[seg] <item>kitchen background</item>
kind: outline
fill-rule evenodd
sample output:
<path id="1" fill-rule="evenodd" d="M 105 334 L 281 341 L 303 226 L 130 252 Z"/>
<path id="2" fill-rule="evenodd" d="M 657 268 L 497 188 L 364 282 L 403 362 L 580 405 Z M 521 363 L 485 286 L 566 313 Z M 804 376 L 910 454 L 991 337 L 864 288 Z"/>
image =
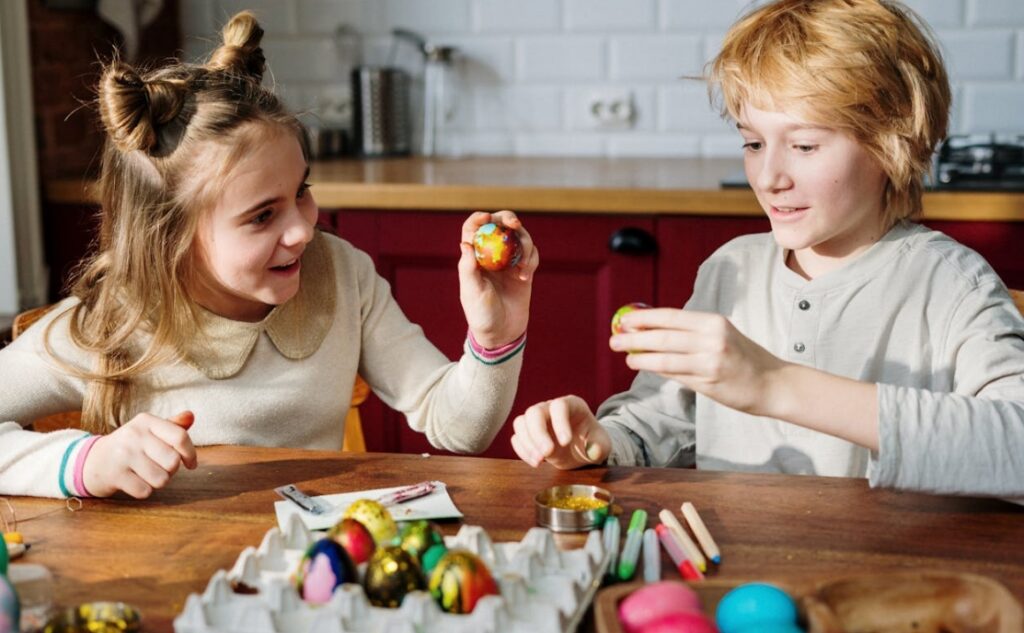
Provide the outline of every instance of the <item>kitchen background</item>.
<path id="1" fill-rule="evenodd" d="M 266 29 L 265 49 L 274 80 L 292 106 L 313 111 L 330 126 L 348 111 L 348 72 L 355 63 L 384 64 L 392 60 L 418 78 L 422 76 L 422 59 L 412 46 L 392 39 L 392 28 L 414 29 L 435 44 L 456 46 L 461 56 L 455 67 L 458 80 L 450 116 L 438 134 L 438 150 L 443 155 L 675 156 L 692 157 L 740 156 L 740 141 L 711 108 L 703 84 L 679 77 L 698 74 L 704 63 L 716 53 L 725 30 L 751 3 L 743 0 L 321 0 L 233 0 L 227 1 L 181 0 L 181 23 L 185 54 L 194 59 L 209 51 L 225 18 L 244 7 L 254 9 Z M 1020 0 L 913 0 L 907 3 L 935 29 L 949 66 L 955 91 L 952 132 L 1021 132 L 1024 127 L 1024 5 Z M 627 122 L 614 119 L 602 127 L 593 110 L 616 104 Z M 340 24 L 362 36 L 362 45 L 334 35 Z"/>
<path id="2" fill-rule="evenodd" d="M 215 44 L 221 24 L 239 9 L 254 8 L 268 32 L 264 40 L 273 80 L 292 107 L 306 111 L 313 127 L 344 129 L 352 113 L 349 72 L 355 64 L 396 64 L 411 73 L 412 150 L 420 148 L 424 59 L 407 41 L 396 42 L 394 28 L 416 30 L 432 44 L 458 47 L 452 84 L 437 131 L 436 153 L 443 156 L 739 157 L 740 141 L 710 107 L 703 85 L 679 77 L 696 74 L 716 51 L 725 29 L 751 4 L 746 0 L 277 0 L 16 0 L 0 2 L 4 118 L 8 153 L 0 189 L 0 233 L 0 316 L 53 299 L 95 225 L 91 212 L 68 213 L 46 188 L 57 180 L 95 177 L 102 137 L 92 106 L 100 59 L 109 59 L 114 46 L 136 49 L 135 58 L 145 65 L 180 53 L 198 60 Z M 1021 0 L 908 0 L 936 32 L 950 68 L 955 92 L 951 133 L 1024 132 L 1024 4 Z M 117 29 L 99 8 L 134 8 L 146 18 L 135 25 L 130 11 Z"/>

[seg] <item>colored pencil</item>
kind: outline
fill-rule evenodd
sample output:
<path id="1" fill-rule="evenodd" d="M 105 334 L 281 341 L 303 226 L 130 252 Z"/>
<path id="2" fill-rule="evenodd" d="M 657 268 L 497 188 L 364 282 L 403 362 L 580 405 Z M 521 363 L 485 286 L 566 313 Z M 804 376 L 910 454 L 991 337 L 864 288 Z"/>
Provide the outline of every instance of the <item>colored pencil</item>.
<path id="1" fill-rule="evenodd" d="M 689 502 L 684 502 L 681 506 L 681 511 L 683 515 L 697 539 L 706 556 L 713 562 L 718 565 L 721 561 L 721 555 L 718 547 L 693 504 Z"/>
<path id="2" fill-rule="evenodd" d="M 673 513 L 666 509 L 662 509 L 659 513 L 659 518 L 671 532 L 690 560 L 693 561 L 694 566 L 702 572 L 706 571 L 707 565 L 705 558 L 698 547 L 693 541 Z"/>
<path id="3" fill-rule="evenodd" d="M 696 569 L 692 563 L 687 557 L 672 534 L 670 529 L 663 523 L 655 527 L 656 533 L 663 546 L 668 553 L 674 565 L 685 580 L 699 580 L 703 579 L 703 575 Z"/>

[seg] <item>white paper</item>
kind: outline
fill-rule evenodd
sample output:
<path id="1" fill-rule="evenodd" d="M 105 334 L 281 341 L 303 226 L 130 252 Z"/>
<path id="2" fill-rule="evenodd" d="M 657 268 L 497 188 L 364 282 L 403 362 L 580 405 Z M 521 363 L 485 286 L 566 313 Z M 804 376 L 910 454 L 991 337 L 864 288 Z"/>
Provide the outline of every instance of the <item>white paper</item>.
<path id="1" fill-rule="evenodd" d="M 407 486 L 403 485 L 394 487 L 318 496 L 314 497 L 332 509 L 328 512 L 318 515 L 311 514 L 290 501 L 282 500 L 275 502 L 275 512 L 280 529 L 284 530 L 291 515 L 298 514 L 305 525 L 311 530 L 326 530 L 335 525 L 342 517 L 349 505 L 360 499 L 375 499 Z M 464 516 L 458 509 L 449 495 L 442 481 L 429 495 L 387 507 L 396 522 L 423 519 L 460 518 Z"/>

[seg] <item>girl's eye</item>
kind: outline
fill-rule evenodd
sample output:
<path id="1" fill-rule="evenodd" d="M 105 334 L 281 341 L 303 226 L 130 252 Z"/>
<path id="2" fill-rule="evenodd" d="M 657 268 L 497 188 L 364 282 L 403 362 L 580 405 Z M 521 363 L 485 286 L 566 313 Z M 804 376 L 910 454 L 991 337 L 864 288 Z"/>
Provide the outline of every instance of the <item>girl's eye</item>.
<path id="1" fill-rule="evenodd" d="M 272 209 L 267 209 L 262 211 L 251 219 L 250 223 L 254 225 L 260 225 L 264 224 L 270 220 L 272 216 Z"/>
<path id="2" fill-rule="evenodd" d="M 743 144 L 743 149 L 753 151 L 759 151 L 762 147 L 762 143 L 757 141 L 751 141 Z"/>
<path id="3" fill-rule="evenodd" d="M 298 191 L 296 197 L 300 199 L 303 198 L 312 185 L 307 182 L 303 182 Z"/>
<path id="4" fill-rule="evenodd" d="M 809 153 L 817 149 L 817 145 L 795 145 L 794 148 L 803 153 Z"/>

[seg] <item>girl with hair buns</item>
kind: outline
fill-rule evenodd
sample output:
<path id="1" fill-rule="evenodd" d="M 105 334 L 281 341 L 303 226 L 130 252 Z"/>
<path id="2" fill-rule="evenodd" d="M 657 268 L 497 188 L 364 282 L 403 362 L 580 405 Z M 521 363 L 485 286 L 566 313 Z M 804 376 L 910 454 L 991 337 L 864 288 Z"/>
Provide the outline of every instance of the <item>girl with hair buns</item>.
<path id="1" fill-rule="evenodd" d="M 626 332 L 611 337 L 611 349 L 629 352 L 624 361 L 639 373 L 630 390 L 606 401 L 595 414 L 579 397 L 567 396 L 535 405 L 514 420 L 513 448 L 524 461 L 570 468 L 599 463 L 867 477 L 870 485 L 939 493 L 1024 498 L 1024 323 L 1000 278 L 978 254 L 937 232 L 909 220 L 922 210 L 922 181 L 937 143 L 945 136 L 951 97 L 946 71 L 925 26 L 906 7 L 889 0 L 782 0 L 757 7 L 730 29 L 706 76 L 742 137 L 747 178 L 771 223 L 772 233 L 744 236 L 727 243 L 702 264 L 686 308 L 634 310 L 621 318 Z"/>
<path id="2" fill-rule="evenodd" d="M 462 226 L 459 270 L 461 301 L 469 327 L 464 355 L 451 363 L 406 319 L 368 256 L 341 239 L 314 230 L 318 212 L 308 182 L 307 140 L 302 125 L 261 82 L 264 66 L 260 27 L 249 12 L 234 16 L 223 29 L 223 44 L 205 65 L 176 64 L 142 74 L 116 59 L 104 69 L 99 87 L 99 110 L 107 135 L 100 181 L 102 220 L 98 251 L 78 275 L 72 294 L 0 353 L 0 419 L 15 421 L 0 424 L 0 493 L 45 496 L 106 496 L 121 491 L 139 499 L 166 485 L 180 466 L 196 467 L 196 445 L 233 444 L 340 449 L 352 386 L 357 373 L 436 447 L 459 452 L 479 452 L 489 445 L 510 411 L 521 367 L 532 282 L 539 254 L 513 212 L 473 213 Z M 477 267 L 471 245 L 475 229 L 493 220 L 519 232 L 524 254 L 518 266 L 495 274 Z M 22 428 L 41 416 L 79 408 L 83 413 L 83 429 L 41 434 Z"/>

